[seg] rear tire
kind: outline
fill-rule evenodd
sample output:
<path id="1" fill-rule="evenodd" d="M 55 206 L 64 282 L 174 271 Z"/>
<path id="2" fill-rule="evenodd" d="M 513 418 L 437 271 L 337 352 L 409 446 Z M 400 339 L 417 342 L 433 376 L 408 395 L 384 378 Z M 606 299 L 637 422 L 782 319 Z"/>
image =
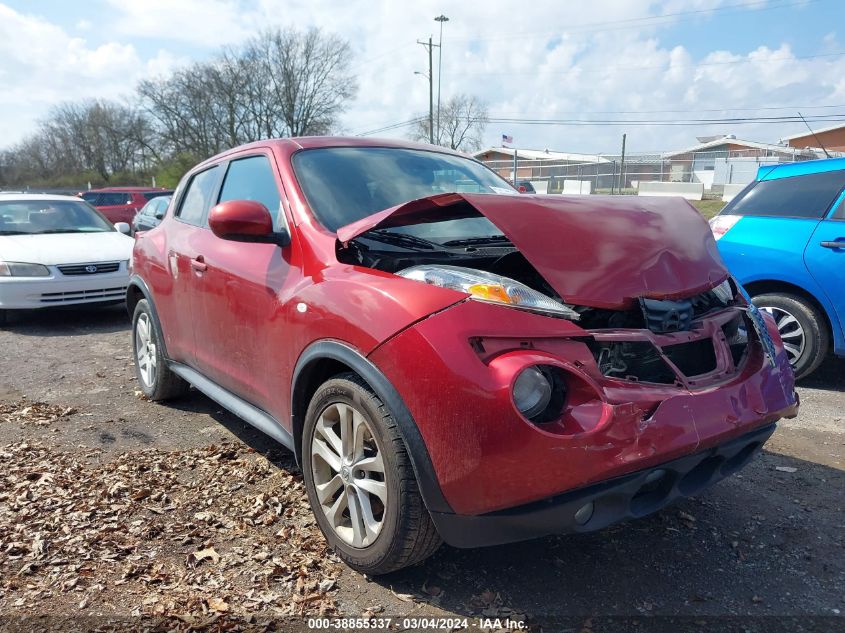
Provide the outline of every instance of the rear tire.
<path id="1" fill-rule="evenodd" d="M 162 336 L 157 327 L 147 300 L 142 298 L 137 304 L 133 316 L 132 338 L 136 372 L 136 377 L 139 387 L 146 397 L 154 401 L 163 401 L 185 395 L 189 389 L 189 384 L 170 370 L 163 353 Z"/>
<path id="2" fill-rule="evenodd" d="M 6 310 L 0 309 L 0 327 L 7 325 L 8 321 L 8 311 Z"/>
<path id="3" fill-rule="evenodd" d="M 303 473 L 310 504 L 319 526 L 330 546 L 352 569 L 370 575 L 385 574 L 414 564 L 432 555 L 442 542 L 422 499 L 406 447 L 390 411 L 356 373 L 345 373 L 329 380 L 316 391 L 306 413 L 302 439 Z"/>
<path id="4" fill-rule="evenodd" d="M 753 297 L 753 302 L 759 309 L 772 315 L 775 319 L 797 379 L 802 379 L 817 369 L 827 354 L 830 343 L 830 338 L 825 317 L 815 306 L 804 298 L 796 295 L 768 293 Z"/>

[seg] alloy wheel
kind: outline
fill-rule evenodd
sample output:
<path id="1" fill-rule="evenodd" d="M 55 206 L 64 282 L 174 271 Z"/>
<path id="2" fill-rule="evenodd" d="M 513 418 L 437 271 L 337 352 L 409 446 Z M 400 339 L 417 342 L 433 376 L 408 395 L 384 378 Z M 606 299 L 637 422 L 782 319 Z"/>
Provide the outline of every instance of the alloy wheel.
<path id="1" fill-rule="evenodd" d="M 364 414 L 350 405 L 338 402 L 328 405 L 319 416 L 311 440 L 311 466 L 315 489 L 321 508 L 335 533 L 341 540 L 355 548 L 363 548 L 372 545 L 382 529 L 386 515 L 387 491 L 383 458 L 371 427 Z"/>
<path id="2" fill-rule="evenodd" d="M 795 316 L 779 307 L 765 306 L 760 306 L 760 310 L 770 314 L 774 319 L 776 323 L 791 365 L 795 365 L 804 351 L 806 344 L 806 336 L 803 328 Z"/>
<path id="3" fill-rule="evenodd" d="M 136 360 L 141 378 L 147 387 L 151 387 L 155 384 L 157 360 L 156 359 L 156 345 L 152 333 L 152 325 L 148 315 L 145 312 L 139 315 L 136 323 L 135 334 Z"/>

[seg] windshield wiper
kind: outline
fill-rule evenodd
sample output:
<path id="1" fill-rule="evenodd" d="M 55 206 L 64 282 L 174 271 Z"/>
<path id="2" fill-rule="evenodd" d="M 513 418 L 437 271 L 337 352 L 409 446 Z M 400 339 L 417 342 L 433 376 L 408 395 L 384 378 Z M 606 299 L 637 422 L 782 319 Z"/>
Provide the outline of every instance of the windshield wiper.
<path id="1" fill-rule="evenodd" d="M 437 245 L 427 240 L 412 235 L 393 232 L 388 230 L 379 229 L 369 231 L 361 236 L 362 237 L 394 245 L 430 250 L 434 250 Z"/>
<path id="2" fill-rule="evenodd" d="M 446 246 L 466 246 L 484 244 L 499 243 L 503 245 L 510 245 L 512 244 L 509 238 L 504 235 L 493 235 L 491 236 L 481 237 L 452 240 L 442 243 Z"/>

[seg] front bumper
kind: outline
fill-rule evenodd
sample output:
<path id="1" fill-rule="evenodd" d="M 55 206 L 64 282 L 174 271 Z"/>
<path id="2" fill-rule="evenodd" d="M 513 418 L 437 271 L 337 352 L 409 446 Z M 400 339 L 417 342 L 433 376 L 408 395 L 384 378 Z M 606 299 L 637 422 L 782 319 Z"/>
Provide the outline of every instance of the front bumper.
<path id="1" fill-rule="evenodd" d="M 663 464 L 722 445 L 798 412 L 793 375 L 781 347 L 772 363 L 758 340 L 750 343 L 742 365 L 695 384 L 658 384 L 605 378 L 599 370 L 588 344 L 592 335 L 571 322 L 469 300 L 424 319 L 381 345 L 369 357 L 401 395 L 419 430 L 431 460 L 434 481 L 421 481 L 422 491 L 437 486 L 454 514 L 475 516 L 520 507 Z M 520 415 L 512 401 L 512 383 L 523 368 L 538 364 L 551 365 L 566 373 L 570 394 L 561 421 L 543 425 L 533 424 Z"/>
<path id="2" fill-rule="evenodd" d="M 771 424 L 710 449 L 550 498 L 522 506 L 476 516 L 437 512 L 430 513 L 441 536 L 448 545 L 461 548 L 496 545 L 557 534 L 595 531 L 627 519 L 641 518 L 657 511 L 679 498 L 695 495 L 722 479 L 737 472 L 750 462 L 775 430 L 775 424 Z"/>
<path id="3" fill-rule="evenodd" d="M 0 309 L 35 309 L 66 305 L 74 305 L 119 302 L 124 300 L 129 276 L 125 261 L 121 262 L 118 271 L 111 273 L 102 273 L 83 275 L 64 275 L 54 266 L 49 267 L 51 275 L 47 277 L 0 277 Z"/>

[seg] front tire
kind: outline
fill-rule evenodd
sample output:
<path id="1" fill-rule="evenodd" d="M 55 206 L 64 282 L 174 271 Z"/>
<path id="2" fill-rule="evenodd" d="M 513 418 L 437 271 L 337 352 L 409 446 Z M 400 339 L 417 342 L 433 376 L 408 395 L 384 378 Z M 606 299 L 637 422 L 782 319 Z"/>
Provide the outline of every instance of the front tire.
<path id="1" fill-rule="evenodd" d="M 0 327 L 7 325 L 8 321 L 8 311 L 6 310 L 0 309 Z"/>
<path id="2" fill-rule="evenodd" d="M 303 473 L 310 504 L 323 534 L 334 551 L 354 570 L 371 575 L 385 574 L 419 562 L 434 553 L 442 542 L 423 502 L 406 447 L 390 411 L 356 373 L 345 373 L 329 380 L 316 391 L 307 410 L 303 432 Z"/>
<path id="3" fill-rule="evenodd" d="M 139 387 L 146 397 L 154 401 L 163 401 L 185 395 L 189 389 L 189 384 L 172 372 L 168 366 L 163 353 L 162 336 L 157 327 L 147 300 L 142 298 L 136 305 L 133 315 L 132 338 L 136 372 L 136 377 Z"/>
<path id="4" fill-rule="evenodd" d="M 801 379 L 811 374 L 819 366 L 826 356 L 830 342 L 825 318 L 816 307 L 802 297 L 796 295 L 768 293 L 759 295 L 753 298 L 753 302 L 759 309 L 772 315 L 776 322 L 791 364 L 795 373 L 796 379 Z"/>

